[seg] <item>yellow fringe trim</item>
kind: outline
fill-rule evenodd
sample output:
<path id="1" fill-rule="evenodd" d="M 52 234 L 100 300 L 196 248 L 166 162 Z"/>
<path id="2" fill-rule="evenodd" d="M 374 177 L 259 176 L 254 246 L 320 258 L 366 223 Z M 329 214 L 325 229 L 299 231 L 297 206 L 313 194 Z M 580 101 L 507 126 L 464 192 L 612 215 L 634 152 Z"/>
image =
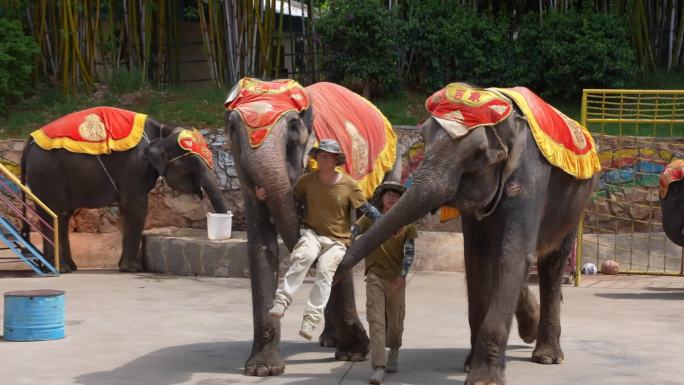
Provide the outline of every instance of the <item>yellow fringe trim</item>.
<path id="1" fill-rule="evenodd" d="M 386 173 L 393 168 L 398 155 L 396 149 L 397 137 L 390 122 L 378 108 L 369 101 L 362 97 L 363 100 L 370 106 L 381 116 L 385 130 L 385 144 L 383 149 L 376 158 L 375 166 L 369 174 L 365 175 L 362 179 L 358 181 L 359 186 L 364 192 L 367 199 L 371 198 L 375 190 L 382 182 Z"/>
<path id="2" fill-rule="evenodd" d="M 601 167 L 593 138 L 587 129 L 578 124 L 587 138 L 591 145 L 592 149 L 585 154 L 579 155 L 557 143 L 542 130 L 531 111 L 526 101 L 522 95 L 510 89 L 494 88 L 496 90 L 512 98 L 527 118 L 534 138 L 540 150 L 546 159 L 553 165 L 560 168 L 567 173 L 578 179 L 589 179 L 597 172 L 601 170 Z"/>
<path id="3" fill-rule="evenodd" d="M 126 151 L 136 146 L 141 140 L 144 130 L 144 125 L 147 118 L 146 114 L 135 113 L 134 122 L 130 134 L 126 137 L 121 139 L 115 140 L 108 136 L 107 141 L 99 142 L 84 142 L 73 140 L 67 137 L 59 138 L 50 138 L 44 134 L 42 130 L 37 130 L 31 133 L 34 140 L 41 148 L 48 150 L 62 148 L 71 152 L 95 155 L 109 154 L 113 151 Z"/>

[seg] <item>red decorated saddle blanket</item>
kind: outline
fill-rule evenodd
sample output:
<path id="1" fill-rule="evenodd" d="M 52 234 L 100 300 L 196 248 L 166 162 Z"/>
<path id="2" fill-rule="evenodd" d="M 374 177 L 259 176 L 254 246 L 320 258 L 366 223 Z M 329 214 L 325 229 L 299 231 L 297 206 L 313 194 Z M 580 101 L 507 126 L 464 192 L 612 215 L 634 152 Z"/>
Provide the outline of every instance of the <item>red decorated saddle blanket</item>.
<path id="1" fill-rule="evenodd" d="M 525 87 L 477 89 L 463 83 L 452 83 L 434 94 L 426 100 L 426 107 L 428 111 L 453 138 L 463 136 L 473 129 L 485 125 L 494 125 L 505 119 L 512 110 L 511 99 L 527 118 L 534 138 L 541 152 L 550 163 L 578 179 L 589 179 L 601 168 L 593 140 L 588 130 L 553 107 Z"/>
<path id="2" fill-rule="evenodd" d="M 371 197 L 376 187 L 381 183 L 386 172 L 393 168 L 396 157 L 396 136 L 389 121 L 371 102 L 344 87 L 329 82 L 321 82 L 309 86 L 305 89 L 315 109 L 313 126 L 318 140 L 329 139 L 334 139 L 339 142 L 346 156 L 345 171 L 356 180 L 367 197 Z"/>
<path id="3" fill-rule="evenodd" d="M 428 111 L 453 138 L 463 136 L 471 130 L 484 125 L 494 125 L 505 119 L 510 113 L 512 109 L 511 103 L 499 94 L 489 90 L 474 88 L 464 83 L 451 83 L 444 88 L 436 92 L 426 100 L 425 105 Z"/>
<path id="4" fill-rule="evenodd" d="M 303 88 L 297 81 L 287 79 L 268 82 L 246 77 L 239 81 L 230 93 L 224 105 L 228 111 L 237 111 L 248 131 L 250 145 L 254 148 L 261 145 L 273 126 L 282 115 L 290 111 L 300 112 L 308 108 L 309 100 Z"/>
<path id="5" fill-rule="evenodd" d="M 56 149 L 65 149 L 72 152 L 89 154 L 93 155 L 108 154 L 114 151 L 126 151 L 136 146 L 142 137 L 144 130 L 144 126 L 147 115 L 111 107 L 96 107 L 66 115 L 31 133 L 34 140 L 40 147 L 47 150 Z"/>
<path id="6" fill-rule="evenodd" d="M 202 134 L 195 129 L 191 131 L 192 130 L 183 129 L 179 134 L 177 139 L 179 146 L 190 153 L 198 156 L 206 163 L 209 168 L 213 168 L 213 161 L 212 154 Z"/>
<path id="7" fill-rule="evenodd" d="M 666 198 L 670 183 L 684 179 L 684 160 L 676 159 L 667 165 L 661 174 L 659 179 L 659 193 L 661 198 Z"/>
<path id="8" fill-rule="evenodd" d="M 530 90 L 524 87 L 516 87 L 508 89 L 496 88 L 491 88 L 511 98 L 522 111 L 527 118 L 534 138 L 541 152 L 550 163 L 578 179 L 589 179 L 601 169 L 600 163 L 592 136 L 586 128 L 545 102 Z"/>

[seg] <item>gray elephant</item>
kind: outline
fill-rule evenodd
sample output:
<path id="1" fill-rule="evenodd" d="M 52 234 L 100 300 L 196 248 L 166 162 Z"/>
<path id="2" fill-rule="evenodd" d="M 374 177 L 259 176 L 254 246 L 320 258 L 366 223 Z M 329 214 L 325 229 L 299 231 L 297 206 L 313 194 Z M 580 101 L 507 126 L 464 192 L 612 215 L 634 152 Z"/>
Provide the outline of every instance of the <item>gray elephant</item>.
<path id="1" fill-rule="evenodd" d="M 668 164 L 660 176 L 660 199 L 662 215 L 662 223 L 665 234 L 671 241 L 680 246 L 684 247 L 684 202 L 682 199 L 684 196 L 684 183 L 682 180 L 684 177 L 684 160 L 677 159 Z"/>
<path id="2" fill-rule="evenodd" d="M 68 235 L 68 223 L 73 212 L 79 208 L 98 208 L 117 202 L 123 222 L 122 256 L 119 265 L 121 271 L 135 272 L 143 270 L 140 246 L 147 210 L 148 194 L 162 175 L 170 187 L 179 191 L 203 196 L 202 190 L 206 192 L 216 212 L 226 212 L 227 208 L 211 167 L 212 161 L 211 154 L 199 132 L 161 124 L 146 115 L 109 107 L 97 107 L 67 115 L 32 133 L 24 148 L 21 161 L 21 179 L 39 199 L 58 215 L 61 272 L 69 272 L 78 268 L 71 257 Z M 44 241 L 44 252 L 47 262 L 55 263 L 51 232 L 44 228 L 43 233 L 48 234 L 50 239 Z M 51 225 L 52 220 L 45 211 L 37 207 L 40 217 Z M 27 237 L 29 229 L 26 224 L 21 232 Z"/>
<path id="3" fill-rule="evenodd" d="M 348 159 L 344 170 L 357 180 L 368 197 L 396 163 L 396 138 L 390 124 L 374 106 L 364 99 L 343 87 L 329 83 L 318 83 L 305 88 L 290 80 L 267 82 L 244 77 L 231 92 L 226 102 L 226 130 L 229 134 L 244 201 L 248 236 L 248 247 L 253 304 L 254 338 L 252 351 L 245 364 L 245 374 L 263 376 L 283 374 L 285 365 L 280 356 L 280 320 L 268 316 L 268 310 L 272 307 L 277 287 L 279 262 L 277 235 L 281 237 L 288 249 L 292 250 L 299 237 L 300 217 L 293 193 L 293 184 L 304 172 L 310 148 L 320 139 L 335 139 L 340 142 Z M 335 357 L 340 360 L 362 360 L 368 352 L 368 337 L 356 311 L 352 275 L 347 273 L 338 285 L 334 286 L 325 313 L 325 328 L 319 340 L 320 345 L 336 347 Z M 255 193 L 256 186 L 265 188 L 267 195 L 266 201 L 257 200 Z M 396 169 L 391 178 L 398 180 L 401 171 Z"/>
<path id="4" fill-rule="evenodd" d="M 531 360 L 543 364 L 562 363 L 564 356 L 560 344 L 560 309 L 562 272 L 576 237 L 576 229 L 582 212 L 589 200 L 596 180 L 594 174 L 600 167 L 591 135 L 579 125 L 547 105 L 527 89 L 477 89 L 462 83 L 454 83 L 437 92 L 425 102 L 431 116 L 421 127 L 425 146 L 425 158 L 414 174 L 413 183 L 392 210 L 374 224 L 364 236 L 351 245 L 337 272 L 349 269 L 399 229 L 443 205 L 458 208 L 462 216 L 468 299 L 468 313 L 471 332 L 471 350 L 465 363 L 466 384 L 505 384 L 505 351 L 513 315 L 517 312 L 518 317 L 531 310 L 526 280 L 531 263 L 536 262 L 539 276 L 541 312 L 537 331 L 530 337 L 538 339 Z"/>

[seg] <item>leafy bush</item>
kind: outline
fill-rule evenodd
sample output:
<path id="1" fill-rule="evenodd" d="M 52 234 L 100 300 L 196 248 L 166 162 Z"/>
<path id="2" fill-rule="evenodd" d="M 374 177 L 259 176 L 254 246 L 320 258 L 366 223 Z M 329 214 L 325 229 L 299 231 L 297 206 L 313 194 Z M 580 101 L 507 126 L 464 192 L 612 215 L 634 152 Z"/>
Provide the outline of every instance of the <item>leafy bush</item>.
<path id="1" fill-rule="evenodd" d="M 477 14 L 468 7 L 460 6 L 457 1 L 450 0 L 445 2 L 428 1 L 420 2 L 407 2 L 405 9 L 405 19 L 403 34 L 403 42 L 408 48 L 408 63 L 412 66 L 408 76 L 429 89 L 437 89 L 450 82 L 462 81 L 484 85 L 500 85 L 508 79 L 507 61 L 512 51 L 511 45 L 507 37 L 508 25 L 504 20 L 498 20 L 484 14 Z"/>
<path id="2" fill-rule="evenodd" d="M 393 15 L 376 1 L 360 0 L 336 1 L 333 7 L 325 9 L 316 25 L 323 49 L 322 66 L 329 80 L 344 84 L 353 89 L 365 88 L 366 97 L 370 86 L 384 90 L 394 87 L 398 81 L 397 67 L 396 32 Z"/>
<path id="3" fill-rule="evenodd" d="M 124 93 L 133 91 L 144 87 L 146 82 L 142 70 L 136 67 L 129 69 L 123 66 L 111 72 L 108 77 L 108 84 L 111 91 L 115 93 Z"/>
<path id="4" fill-rule="evenodd" d="M 34 58 L 39 52 L 39 47 L 35 40 L 31 37 L 25 35 L 19 22 L 0 18 L 0 112 L 5 113 L 9 105 L 15 102 L 24 96 L 27 92 L 31 90 L 31 76 L 34 66 Z"/>
<path id="5" fill-rule="evenodd" d="M 523 84 L 535 89 L 541 94 L 548 97 L 558 96 L 565 98 L 579 96 L 583 88 L 624 88 L 637 71 L 634 52 L 630 45 L 630 33 L 624 26 L 628 24 L 618 15 L 583 12 L 571 12 L 566 14 L 545 14 L 541 25 L 537 16 L 524 19 L 516 44 L 516 56 L 515 77 L 519 84 Z"/>

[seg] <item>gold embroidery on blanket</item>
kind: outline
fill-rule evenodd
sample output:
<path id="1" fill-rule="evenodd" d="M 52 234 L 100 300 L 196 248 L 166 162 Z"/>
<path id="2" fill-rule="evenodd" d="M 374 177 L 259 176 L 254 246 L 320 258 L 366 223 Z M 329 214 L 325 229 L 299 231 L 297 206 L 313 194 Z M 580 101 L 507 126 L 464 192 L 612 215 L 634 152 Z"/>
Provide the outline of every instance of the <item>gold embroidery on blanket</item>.
<path id="1" fill-rule="evenodd" d="M 344 121 L 345 128 L 351 140 L 351 145 L 352 171 L 353 177 L 357 179 L 365 175 L 368 169 L 369 148 L 367 142 L 360 134 L 357 127 L 350 121 Z"/>
<path id="2" fill-rule="evenodd" d="M 88 114 L 85 118 L 84 122 L 79 125 L 78 130 L 79 134 L 84 140 L 92 142 L 99 142 L 105 140 L 107 137 L 105 126 L 101 119 L 99 115 L 95 114 Z"/>

